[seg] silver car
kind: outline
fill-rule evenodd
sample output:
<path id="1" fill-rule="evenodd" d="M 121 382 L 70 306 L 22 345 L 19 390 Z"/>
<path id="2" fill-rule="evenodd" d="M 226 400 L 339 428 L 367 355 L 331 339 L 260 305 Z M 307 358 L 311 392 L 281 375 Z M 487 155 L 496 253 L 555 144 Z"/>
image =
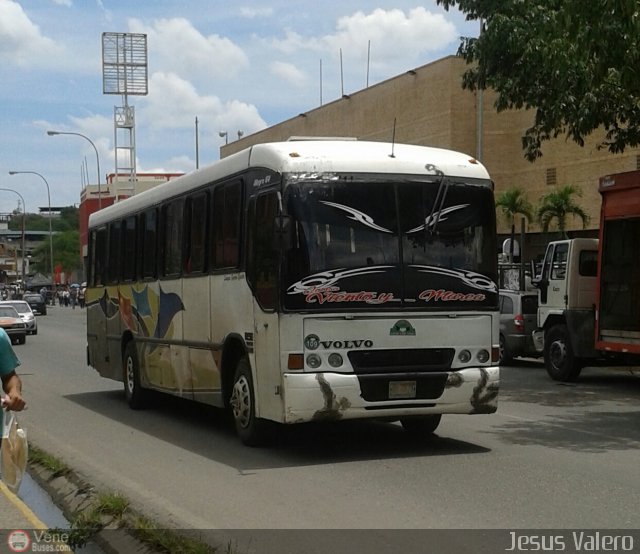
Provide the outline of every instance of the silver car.
<path id="1" fill-rule="evenodd" d="M 26 330 L 27 334 L 36 335 L 38 332 L 36 317 L 28 303 L 23 300 L 11 300 L 7 301 L 1 301 L 0 305 L 9 305 L 15 308 L 19 315 L 26 325 Z"/>
<path id="2" fill-rule="evenodd" d="M 500 364 L 508 364 L 515 357 L 538 357 L 542 354 L 537 352 L 534 346 L 532 335 L 537 326 L 538 291 L 517 291 L 502 289 L 499 291 L 500 311 Z"/>

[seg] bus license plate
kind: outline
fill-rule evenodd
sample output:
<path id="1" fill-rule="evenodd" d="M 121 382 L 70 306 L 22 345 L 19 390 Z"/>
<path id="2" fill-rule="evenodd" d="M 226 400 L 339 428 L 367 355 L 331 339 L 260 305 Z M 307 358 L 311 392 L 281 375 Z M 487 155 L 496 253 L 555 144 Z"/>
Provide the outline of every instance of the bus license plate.
<path id="1" fill-rule="evenodd" d="M 389 383 L 389 399 L 399 399 L 416 398 L 416 381 L 393 381 Z"/>

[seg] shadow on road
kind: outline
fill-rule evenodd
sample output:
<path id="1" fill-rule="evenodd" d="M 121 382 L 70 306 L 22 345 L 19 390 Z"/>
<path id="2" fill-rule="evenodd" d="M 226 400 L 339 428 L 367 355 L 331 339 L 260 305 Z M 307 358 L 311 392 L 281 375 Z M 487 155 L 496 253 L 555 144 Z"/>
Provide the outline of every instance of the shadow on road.
<path id="1" fill-rule="evenodd" d="M 130 410 L 120 390 L 66 395 L 68 399 L 88 409 L 142 432 L 197 454 L 244 471 L 255 469 L 291 467 L 367 460 L 486 453 L 489 449 L 473 444 L 436 435 L 419 440 L 414 439 L 399 426 L 391 423 L 370 421 L 346 421 L 334 424 L 305 424 L 277 426 L 277 432 L 273 445 L 265 448 L 251 448 L 243 446 L 236 437 L 231 419 L 224 411 L 175 397 L 156 394 L 149 409 L 141 411 Z"/>

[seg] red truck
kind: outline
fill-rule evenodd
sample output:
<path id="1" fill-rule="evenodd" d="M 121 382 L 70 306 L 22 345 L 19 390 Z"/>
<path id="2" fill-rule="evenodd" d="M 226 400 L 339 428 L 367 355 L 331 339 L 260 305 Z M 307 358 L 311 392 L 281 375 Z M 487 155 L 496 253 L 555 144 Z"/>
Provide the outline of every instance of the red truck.
<path id="1" fill-rule="evenodd" d="M 533 334 L 539 349 L 543 349 L 546 368 L 551 378 L 562 381 L 574 381 L 585 365 L 640 365 L 640 170 L 603 176 L 598 184 L 602 199 L 599 239 L 574 239 L 551 242 L 547 248 L 541 274 L 533 280 L 539 291 L 538 330 Z"/>

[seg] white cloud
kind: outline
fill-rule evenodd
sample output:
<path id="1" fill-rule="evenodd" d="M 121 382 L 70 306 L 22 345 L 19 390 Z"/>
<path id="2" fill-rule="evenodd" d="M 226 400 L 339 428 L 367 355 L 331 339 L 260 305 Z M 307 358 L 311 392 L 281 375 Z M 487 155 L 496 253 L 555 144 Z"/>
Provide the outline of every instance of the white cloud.
<path id="1" fill-rule="evenodd" d="M 50 66 L 52 61 L 62 54 L 62 49 L 52 40 L 42 35 L 39 27 L 32 22 L 25 13 L 20 5 L 12 0 L 0 0 L 0 61 L 5 64 L 21 66 Z"/>
<path id="2" fill-rule="evenodd" d="M 269 7 L 265 8 L 245 7 L 240 7 L 240 14 L 242 17 L 249 18 L 268 17 L 273 14 L 273 9 Z"/>
<path id="3" fill-rule="evenodd" d="M 143 114 L 140 119 L 144 119 L 145 123 L 155 129 L 182 129 L 192 127 L 196 116 L 202 121 L 207 121 L 210 127 L 224 129 L 241 129 L 248 133 L 264 128 L 266 124 L 259 114 L 255 106 L 236 100 L 224 102 L 216 96 L 201 96 L 191 83 L 172 73 L 157 72 L 151 75 L 149 87 L 150 95 L 140 102 L 142 106 L 141 110 Z"/>
<path id="4" fill-rule="evenodd" d="M 270 73 L 289 84 L 296 87 L 301 87 L 307 84 L 307 77 L 305 73 L 296 68 L 293 64 L 284 62 L 277 61 L 271 63 L 269 66 Z"/>
<path id="5" fill-rule="evenodd" d="M 136 19 L 129 20 L 129 31 L 139 33 L 146 33 L 148 38 L 148 46 L 151 53 L 149 62 L 152 69 L 164 72 L 172 72 L 182 76 L 232 77 L 249 65 L 248 58 L 242 49 L 229 39 L 215 34 L 204 36 L 185 18 L 157 19 L 151 27 Z"/>
<path id="6" fill-rule="evenodd" d="M 293 53 L 301 49 L 319 52 L 329 52 L 335 55 L 342 49 L 344 53 L 359 59 L 366 59 L 369 40 L 378 63 L 390 63 L 397 59 L 420 55 L 425 52 L 439 50 L 457 39 L 456 27 L 442 15 L 430 12 L 419 6 L 406 13 L 398 9 L 385 10 L 377 9 L 367 14 L 361 11 L 338 19 L 335 33 L 318 37 L 303 35 L 291 30 L 286 31 L 285 38 L 274 40 L 272 45 L 285 53 Z"/>
<path id="7" fill-rule="evenodd" d="M 72 5 L 72 0 L 52 0 L 54 4 L 61 5 L 69 7 L 73 6 Z"/>

